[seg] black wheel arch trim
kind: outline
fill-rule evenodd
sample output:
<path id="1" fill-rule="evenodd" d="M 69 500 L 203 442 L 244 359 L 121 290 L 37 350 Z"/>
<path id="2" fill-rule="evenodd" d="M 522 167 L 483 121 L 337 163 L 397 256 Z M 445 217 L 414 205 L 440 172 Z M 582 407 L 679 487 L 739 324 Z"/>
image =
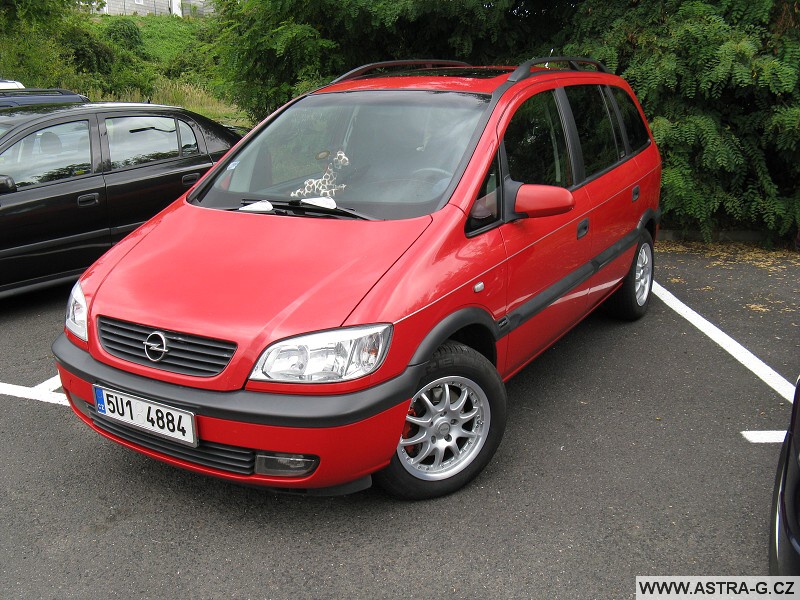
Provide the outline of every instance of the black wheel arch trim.
<path id="1" fill-rule="evenodd" d="M 435 351 L 454 334 L 465 327 L 476 325 L 483 326 L 489 331 L 496 341 L 500 339 L 505 335 L 507 327 L 501 323 L 502 319 L 498 322 L 484 309 L 477 307 L 467 307 L 450 314 L 440 321 L 425 337 L 418 347 L 410 362 L 410 366 L 424 365 L 428 362 Z"/>

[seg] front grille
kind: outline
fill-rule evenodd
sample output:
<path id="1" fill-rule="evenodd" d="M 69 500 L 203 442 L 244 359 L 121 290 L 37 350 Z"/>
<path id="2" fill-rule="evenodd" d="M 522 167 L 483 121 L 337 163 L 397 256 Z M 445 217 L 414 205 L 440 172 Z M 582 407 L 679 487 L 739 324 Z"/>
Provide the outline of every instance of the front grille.
<path id="1" fill-rule="evenodd" d="M 195 464 L 228 472 L 244 475 L 250 475 L 254 474 L 255 451 L 251 449 L 221 444 L 200 440 L 198 447 L 194 448 L 176 443 L 168 439 L 157 437 L 131 427 L 98 416 L 92 404 L 86 402 L 89 414 L 97 427 L 117 437 L 150 450 Z"/>
<path id="2" fill-rule="evenodd" d="M 111 354 L 128 361 L 172 372 L 203 377 L 211 377 L 220 374 L 230 361 L 236 349 L 235 343 L 164 330 L 157 330 L 152 327 L 101 317 L 98 320 L 100 339 L 103 348 Z M 162 333 L 167 342 L 168 351 L 158 363 L 150 360 L 145 353 L 145 340 L 156 331 Z"/>

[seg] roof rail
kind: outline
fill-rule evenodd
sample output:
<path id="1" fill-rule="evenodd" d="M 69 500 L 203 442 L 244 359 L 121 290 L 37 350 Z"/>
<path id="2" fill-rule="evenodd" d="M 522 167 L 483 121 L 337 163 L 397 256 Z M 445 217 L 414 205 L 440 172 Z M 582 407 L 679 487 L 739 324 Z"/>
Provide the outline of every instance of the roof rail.
<path id="1" fill-rule="evenodd" d="M 434 60 L 399 60 L 378 62 L 365 65 L 352 70 L 333 80 L 331 83 L 337 83 L 356 78 L 376 69 L 391 67 L 396 67 L 411 66 L 423 68 L 444 67 L 462 67 L 471 66 L 467 63 L 462 61 L 448 60 Z"/>
<path id="2" fill-rule="evenodd" d="M 508 78 L 508 82 L 516 82 L 521 81 L 533 75 L 530 70 L 532 66 L 556 62 L 567 63 L 569 66 L 569 70 L 579 71 L 583 70 L 579 65 L 586 64 L 594 65 L 598 71 L 605 73 L 609 73 L 607 68 L 600 61 L 588 58 L 578 57 L 566 57 L 558 56 L 556 57 L 546 57 L 534 58 L 520 65 Z"/>
<path id="3" fill-rule="evenodd" d="M 6 97 L 19 96 L 25 97 L 26 96 L 78 96 L 79 94 L 71 90 L 56 88 L 19 88 L 15 89 L 6 89 L 0 90 L 0 96 Z"/>

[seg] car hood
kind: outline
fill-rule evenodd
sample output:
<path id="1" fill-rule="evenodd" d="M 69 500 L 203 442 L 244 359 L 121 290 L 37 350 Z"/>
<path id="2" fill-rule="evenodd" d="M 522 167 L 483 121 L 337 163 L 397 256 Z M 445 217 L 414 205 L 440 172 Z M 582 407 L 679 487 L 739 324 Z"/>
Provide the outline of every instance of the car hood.
<path id="1" fill-rule="evenodd" d="M 237 356 L 253 362 L 270 342 L 302 333 L 340 326 L 358 303 L 392 265 L 413 244 L 431 222 L 430 216 L 398 221 L 370 221 L 249 214 L 210 209 L 185 204 L 174 210 L 164 211 L 148 224 L 149 232 L 111 268 L 93 295 L 91 317 L 105 316 L 164 329 L 235 342 L 238 347 Z"/>

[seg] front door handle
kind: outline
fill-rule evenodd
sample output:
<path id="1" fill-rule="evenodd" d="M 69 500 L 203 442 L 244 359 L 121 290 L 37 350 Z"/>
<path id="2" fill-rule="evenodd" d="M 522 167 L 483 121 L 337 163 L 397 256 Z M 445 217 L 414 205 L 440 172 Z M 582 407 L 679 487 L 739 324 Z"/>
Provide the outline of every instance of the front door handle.
<path id="1" fill-rule="evenodd" d="M 198 181 L 200 176 L 198 173 L 193 173 L 191 174 L 187 174 L 182 177 L 182 183 L 187 186 L 191 185 Z"/>
<path id="2" fill-rule="evenodd" d="M 638 185 L 633 188 L 632 193 L 632 202 L 636 202 L 639 199 L 640 195 L 640 188 Z"/>
<path id="3" fill-rule="evenodd" d="M 582 220 L 578 225 L 577 234 L 577 239 L 584 237 L 588 233 L 589 229 L 589 218 Z"/>
<path id="4" fill-rule="evenodd" d="M 89 194 L 82 195 L 77 198 L 77 203 L 78 207 L 90 207 L 99 204 L 99 193 L 93 193 Z"/>

